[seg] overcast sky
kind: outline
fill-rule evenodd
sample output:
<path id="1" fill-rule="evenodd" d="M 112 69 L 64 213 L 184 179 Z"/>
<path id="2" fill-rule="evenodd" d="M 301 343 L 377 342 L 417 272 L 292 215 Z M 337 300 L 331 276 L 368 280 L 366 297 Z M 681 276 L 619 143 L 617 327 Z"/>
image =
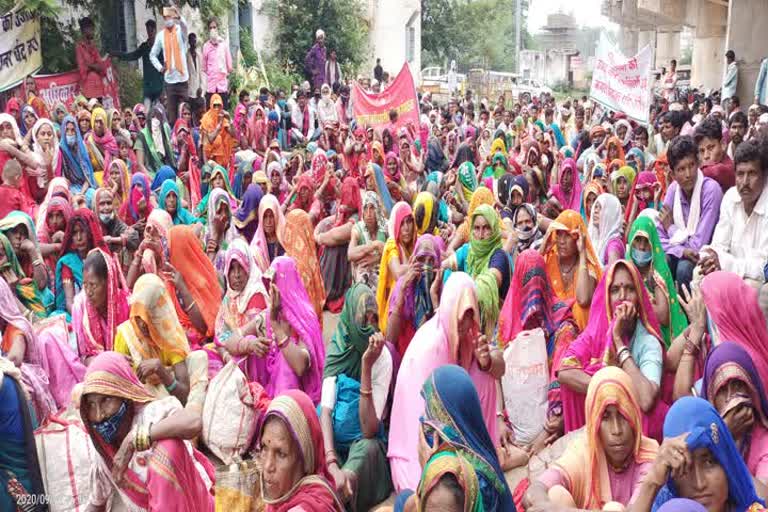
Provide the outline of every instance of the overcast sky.
<path id="1" fill-rule="evenodd" d="M 547 15 L 558 12 L 570 13 L 575 15 L 577 25 L 582 26 L 605 26 L 609 24 L 609 20 L 601 15 L 601 8 L 602 0 L 532 0 L 529 4 L 528 29 L 532 33 L 538 31 L 542 26 L 546 24 Z M 578 5 L 578 10 L 573 6 Z"/>

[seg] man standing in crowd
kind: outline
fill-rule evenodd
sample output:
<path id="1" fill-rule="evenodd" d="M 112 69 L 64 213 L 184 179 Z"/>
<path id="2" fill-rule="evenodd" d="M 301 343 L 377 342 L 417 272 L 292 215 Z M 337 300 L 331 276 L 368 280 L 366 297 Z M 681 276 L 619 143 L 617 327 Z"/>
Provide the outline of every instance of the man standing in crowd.
<path id="1" fill-rule="evenodd" d="M 186 56 L 187 52 L 187 27 L 185 22 L 180 16 L 177 8 L 173 7 L 163 7 L 164 29 L 156 37 L 150 55 L 150 59 L 154 67 L 164 75 L 165 89 L 167 102 L 166 107 L 169 124 L 173 126 L 178 115 L 179 104 L 188 98 L 188 85 L 189 75 Z M 164 58 L 164 63 L 160 63 L 159 56 L 162 51 Z"/>
<path id="2" fill-rule="evenodd" d="M 211 18 L 208 23 L 209 39 L 204 45 L 203 49 L 202 70 L 206 78 L 207 83 L 206 98 L 206 106 L 210 105 L 210 99 L 212 95 L 217 94 L 221 96 L 226 110 L 229 106 L 228 83 L 228 75 L 232 70 L 232 58 L 228 45 L 224 39 L 219 33 L 218 26 L 218 22 L 215 18 Z"/>
<path id="3" fill-rule="evenodd" d="M 205 76 L 202 71 L 201 56 L 197 49 L 197 35 L 191 32 L 188 37 L 189 48 L 187 54 L 187 65 L 189 73 L 189 83 L 188 87 L 189 95 L 189 101 L 193 112 L 198 112 L 206 110 L 205 97 L 202 93 L 205 88 Z"/>
<path id="4" fill-rule="evenodd" d="M 91 18 L 87 16 L 79 20 L 79 25 L 82 38 L 75 48 L 76 59 L 80 80 L 80 92 L 88 99 L 96 98 L 101 99 L 104 95 L 104 91 L 103 80 L 106 75 L 107 68 L 94 43 L 95 27 Z"/>
<path id="5" fill-rule="evenodd" d="M 721 90 L 721 104 L 726 112 L 730 111 L 728 104 L 732 98 L 736 93 L 738 82 L 738 67 L 736 63 L 735 54 L 733 50 L 728 50 L 726 53 L 726 69 Z"/>
<path id="6" fill-rule="evenodd" d="M 150 53 L 156 37 L 156 23 L 154 19 L 149 19 L 145 24 L 147 35 L 147 39 L 138 46 L 134 51 L 126 53 L 115 53 L 114 56 L 124 61 L 133 61 L 141 59 L 142 63 L 143 87 L 143 95 L 145 108 L 148 112 L 152 105 L 159 100 L 162 93 L 163 85 L 163 75 L 152 64 L 150 57 Z M 162 54 L 158 60 L 163 61 Z"/>
<path id="7" fill-rule="evenodd" d="M 761 63 L 757 79 L 755 84 L 754 99 L 755 104 L 762 105 L 768 105 L 768 58 L 764 58 Z"/>
<path id="8" fill-rule="evenodd" d="M 381 59 L 377 57 L 376 61 L 376 65 L 374 68 L 374 78 L 379 81 L 381 82 L 383 80 L 384 72 L 383 68 L 381 65 Z"/>
<path id="9" fill-rule="evenodd" d="M 342 80 L 342 74 L 340 66 L 337 60 L 337 53 L 335 49 L 329 51 L 329 57 L 325 64 L 325 82 L 331 87 L 334 92 L 337 92 Z"/>
<path id="10" fill-rule="evenodd" d="M 305 60 L 305 71 L 307 78 L 311 82 L 312 89 L 317 88 L 319 89 L 325 81 L 326 50 L 325 43 L 325 32 L 321 29 L 316 30 L 316 42 L 310 49 L 307 54 Z"/>

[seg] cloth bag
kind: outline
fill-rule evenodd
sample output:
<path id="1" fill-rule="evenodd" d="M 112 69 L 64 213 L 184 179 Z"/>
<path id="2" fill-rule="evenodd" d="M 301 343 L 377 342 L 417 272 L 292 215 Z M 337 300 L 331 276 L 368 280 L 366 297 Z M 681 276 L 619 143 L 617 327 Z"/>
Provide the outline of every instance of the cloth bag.
<path id="1" fill-rule="evenodd" d="M 211 451 L 215 455 L 226 465 L 240 462 L 242 454 L 247 450 L 251 443 L 261 414 L 266 407 L 266 394 L 261 386 L 256 383 L 249 384 L 235 360 L 230 360 L 210 382 L 206 395 L 202 413 L 203 427 L 202 439 Z"/>
<path id="2" fill-rule="evenodd" d="M 506 370 L 502 380 L 502 388 L 504 399 L 504 406 L 519 444 L 530 444 L 545 426 L 548 402 L 547 397 L 549 378 L 546 339 L 542 328 L 520 332 L 506 347 L 503 354 Z"/>
<path id="3" fill-rule="evenodd" d="M 35 431 L 34 435 L 45 493 L 49 498 L 49 512 L 81 512 L 87 509 L 91 492 L 91 468 L 96 462 L 96 453 L 89 436 L 79 421 L 68 421 L 60 417 L 52 417 L 44 425 Z"/>

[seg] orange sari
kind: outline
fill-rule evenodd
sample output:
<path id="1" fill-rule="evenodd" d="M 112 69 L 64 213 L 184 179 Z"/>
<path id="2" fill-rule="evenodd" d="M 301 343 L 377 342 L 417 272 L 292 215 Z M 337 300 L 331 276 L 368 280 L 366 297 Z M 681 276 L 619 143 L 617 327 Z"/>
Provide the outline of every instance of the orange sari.
<path id="1" fill-rule="evenodd" d="M 206 332 L 201 334 L 205 336 L 213 336 L 215 329 L 216 317 L 223 298 L 222 290 L 214 266 L 203 250 L 201 242 L 196 236 L 193 227 L 185 225 L 178 225 L 170 228 L 168 242 L 171 265 L 180 273 L 192 297 L 206 324 Z M 173 299 L 180 322 L 188 333 L 193 326 L 185 310 L 191 307 L 187 303 L 183 309 L 177 299 L 175 287 L 170 280 L 167 285 Z"/>
<path id="2" fill-rule="evenodd" d="M 203 141 L 204 156 L 206 160 L 212 160 L 223 167 L 229 169 L 232 157 L 233 148 L 235 147 L 236 141 L 227 130 L 230 121 L 224 120 L 222 129 L 219 134 L 213 142 L 208 142 L 207 134 L 213 133 L 216 129 L 219 121 L 218 116 L 219 111 L 212 108 L 214 104 L 223 104 L 221 96 L 217 94 L 212 94 L 210 101 L 210 108 L 203 116 L 200 123 L 200 129 L 206 132 Z"/>
<path id="3" fill-rule="evenodd" d="M 325 302 L 326 294 L 318 258 L 316 245 L 314 239 L 314 230 L 309 214 L 303 210 L 297 209 L 288 213 L 285 218 L 285 226 L 282 239 L 284 249 L 287 255 L 293 258 L 296 262 L 298 270 L 318 318 L 322 320 L 322 313 Z"/>
<path id="4" fill-rule="evenodd" d="M 545 261 L 546 272 L 550 276 L 553 288 L 559 299 L 575 299 L 578 282 L 578 268 L 574 272 L 574 278 L 568 286 L 563 279 L 560 266 L 556 240 L 556 231 L 564 231 L 574 234 L 580 233 L 583 239 L 587 253 L 587 263 L 589 275 L 599 282 L 602 276 L 601 266 L 595 252 L 587 232 L 586 226 L 580 214 L 572 210 L 565 210 L 551 223 L 543 241 L 541 251 Z M 574 317 L 580 330 L 584 329 L 589 318 L 590 305 L 582 306 L 575 300 L 573 308 Z"/>

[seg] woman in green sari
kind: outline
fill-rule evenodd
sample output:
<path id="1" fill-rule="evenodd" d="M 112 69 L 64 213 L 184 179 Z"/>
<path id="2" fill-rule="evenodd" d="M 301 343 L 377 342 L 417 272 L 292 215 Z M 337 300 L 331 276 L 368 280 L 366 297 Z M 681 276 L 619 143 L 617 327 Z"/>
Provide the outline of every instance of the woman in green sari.
<path id="1" fill-rule="evenodd" d="M 654 220 L 641 214 L 633 223 L 630 230 L 626 252 L 640 272 L 644 283 L 649 293 L 655 314 L 660 324 L 665 346 L 669 348 L 673 340 L 684 331 L 688 324 L 688 320 L 681 307 L 672 274 L 667 263 L 665 253 L 662 247 Z"/>
<path id="2" fill-rule="evenodd" d="M 152 109 L 147 124 L 139 131 L 134 148 L 138 160 L 153 178 L 158 170 L 164 165 L 168 165 L 176 169 L 177 165 L 171 143 L 171 129 L 167 122 L 164 108 L 157 103 Z"/>
<path id="3" fill-rule="evenodd" d="M 473 193 L 478 185 L 475 165 L 471 162 L 468 161 L 461 164 L 457 169 L 459 186 L 457 189 L 457 194 L 462 202 L 468 203 L 471 201 Z"/>
<path id="4" fill-rule="evenodd" d="M 447 270 L 467 272 L 476 282 L 482 330 L 490 338 L 497 322 L 500 307 L 504 300 L 508 291 L 511 277 L 511 268 L 510 261 L 502 246 L 501 223 L 499 216 L 492 206 L 484 204 L 477 207 L 471 217 L 470 241 L 461 246 L 455 253 L 443 261 L 442 267 Z M 447 281 L 450 272 L 444 272 L 443 283 Z"/>
<path id="5" fill-rule="evenodd" d="M 386 417 L 394 373 L 393 350 L 378 330 L 378 310 L 374 291 L 363 283 L 356 283 L 347 291 L 339 322 L 326 356 L 320 407 L 320 419 L 329 470 L 334 477 L 338 491 L 345 501 L 354 502 L 353 510 L 368 510 L 388 497 L 392 490 L 384 421 Z"/>
<path id="6" fill-rule="evenodd" d="M 205 224 L 207 224 L 208 203 L 212 191 L 217 188 L 225 190 L 228 194 L 230 198 L 230 205 L 234 211 L 238 205 L 233 203 L 235 203 L 235 197 L 230 184 L 227 170 L 222 166 L 210 161 L 202 168 L 204 181 L 207 181 L 207 190 L 205 195 L 197 206 L 194 214 Z"/>
<path id="7" fill-rule="evenodd" d="M 44 303 L 44 296 L 40 291 L 35 280 L 27 277 L 21 266 L 9 240 L 4 234 L 0 233 L 0 275 L 8 284 L 15 293 L 16 297 L 25 308 L 24 315 L 28 320 L 32 321 L 33 317 L 44 318 L 48 315 L 48 309 Z M 46 288 L 48 305 L 53 302 L 53 294 Z"/>
<path id="8" fill-rule="evenodd" d="M 188 199 L 188 194 L 182 192 L 175 180 L 165 180 L 162 185 L 158 197 L 158 204 L 159 208 L 168 212 L 172 219 L 174 225 L 188 225 L 202 222 L 183 206 L 182 199 Z"/>

